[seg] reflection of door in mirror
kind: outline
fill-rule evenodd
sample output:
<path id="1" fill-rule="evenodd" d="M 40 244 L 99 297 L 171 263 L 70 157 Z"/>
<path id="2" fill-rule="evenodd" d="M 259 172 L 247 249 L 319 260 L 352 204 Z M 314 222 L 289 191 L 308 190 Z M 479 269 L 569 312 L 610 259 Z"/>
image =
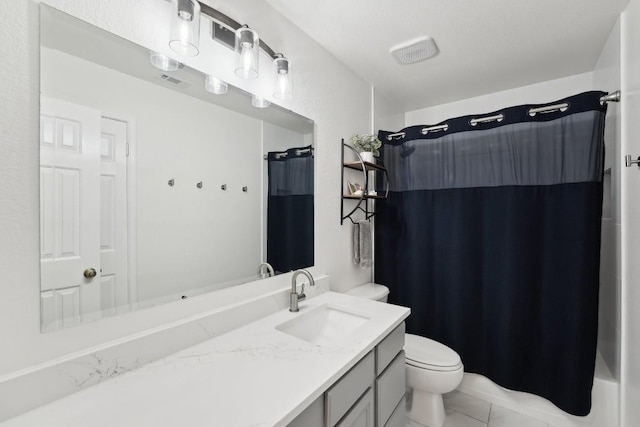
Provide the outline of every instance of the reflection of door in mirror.
<path id="1" fill-rule="evenodd" d="M 100 205 L 100 287 L 101 291 L 100 306 L 103 316 L 116 314 L 117 310 L 128 310 L 128 304 L 132 299 L 129 295 L 135 295 L 133 288 L 136 281 L 129 281 L 130 273 L 128 269 L 129 259 L 133 254 L 129 253 L 128 226 L 128 186 L 130 182 L 128 176 L 129 145 L 127 141 L 127 123 L 117 119 L 102 117 L 101 122 L 101 182 L 99 190 L 101 198 Z"/>
<path id="2" fill-rule="evenodd" d="M 128 303 L 127 275 L 126 202 L 126 123 L 100 117 L 100 111 L 75 104 L 42 96 L 41 105 L 41 304 L 43 330 L 53 330 L 115 313 L 115 306 Z M 125 226 L 121 228 L 114 226 L 123 221 Z"/>

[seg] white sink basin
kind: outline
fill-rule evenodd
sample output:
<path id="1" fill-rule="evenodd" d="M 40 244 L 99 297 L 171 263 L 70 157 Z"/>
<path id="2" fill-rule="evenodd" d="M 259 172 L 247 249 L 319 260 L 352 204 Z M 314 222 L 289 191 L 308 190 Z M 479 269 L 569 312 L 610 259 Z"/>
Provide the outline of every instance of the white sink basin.
<path id="1" fill-rule="evenodd" d="M 324 345 L 337 343 L 352 333 L 358 328 L 367 322 L 370 318 L 366 316 L 348 311 L 342 308 L 327 304 L 325 304 L 276 326 L 276 329 L 290 335 L 315 345 Z"/>

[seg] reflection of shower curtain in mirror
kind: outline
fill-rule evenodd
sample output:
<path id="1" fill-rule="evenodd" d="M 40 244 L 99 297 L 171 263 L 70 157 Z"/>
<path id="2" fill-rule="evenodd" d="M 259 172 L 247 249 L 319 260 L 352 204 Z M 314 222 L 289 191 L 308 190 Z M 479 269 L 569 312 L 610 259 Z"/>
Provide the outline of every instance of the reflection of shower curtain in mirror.
<path id="1" fill-rule="evenodd" d="M 313 158 L 311 146 L 290 149 L 282 152 L 268 152 L 267 245 L 267 260 L 272 266 L 276 272 L 285 272 L 313 265 L 314 247 L 313 166 Z"/>

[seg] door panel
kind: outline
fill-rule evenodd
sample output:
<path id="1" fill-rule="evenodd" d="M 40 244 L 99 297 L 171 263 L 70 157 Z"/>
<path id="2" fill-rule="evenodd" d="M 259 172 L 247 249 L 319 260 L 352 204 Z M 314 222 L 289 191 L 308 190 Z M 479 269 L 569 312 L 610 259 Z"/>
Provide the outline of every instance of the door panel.
<path id="1" fill-rule="evenodd" d="M 47 326 L 43 323 L 43 330 L 74 324 L 100 316 L 94 312 L 99 304 L 99 262 L 99 230 L 96 225 L 100 215 L 99 204 L 100 138 L 100 113 L 96 110 L 63 101 L 41 97 L 40 163 L 41 172 L 41 281 L 43 322 L 47 321 L 55 324 Z M 94 279 L 85 278 L 82 273 L 88 268 L 95 268 L 98 274 Z"/>
<path id="2" fill-rule="evenodd" d="M 100 250 L 102 277 L 106 280 L 102 281 L 103 294 L 105 298 L 102 302 L 103 313 L 110 315 L 127 309 L 129 302 L 128 268 L 127 199 L 127 123 L 104 117 L 101 120 L 101 166 L 100 189 L 101 198 L 100 205 L 101 212 L 100 216 L 101 220 Z"/>

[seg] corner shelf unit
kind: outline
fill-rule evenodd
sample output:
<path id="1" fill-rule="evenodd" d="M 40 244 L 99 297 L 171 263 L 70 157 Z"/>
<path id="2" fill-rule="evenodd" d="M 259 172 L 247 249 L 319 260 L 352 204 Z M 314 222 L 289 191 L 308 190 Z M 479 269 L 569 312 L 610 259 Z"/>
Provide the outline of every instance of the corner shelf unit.
<path id="1" fill-rule="evenodd" d="M 364 161 L 356 149 L 346 144 L 342 138 L 342 159 L 341 180 L 341 217 L 340 224 L 342 225 L 347 218 L 353 223 L 357 222 L 351 217 L 355 212 L 359 210 L 364 213 L 365 220 L 369 220 L 376 214 L 375 207 L 375 200 L 382 200 L 387 198 L 389 190 L 389 183 L 387 171 L 383 164 L 376 163 L 372 163 Z M 362 195 L 354 195 L 344 194 L 345 190 L 345 168 L 362 172 L 364 182 Z M 370 172 L 381 172 L 385 174 L 386 187 L 384 195 L 369 195 L 369 178 Z M 345 162 L 345 148 L 351 150 L 356 156 L 358 160 Z M 357 201 L 354 208 L 345 215 L 345 200 L 350 200 Z M 370 200 L 372 204 L 370 207 Z"/>

